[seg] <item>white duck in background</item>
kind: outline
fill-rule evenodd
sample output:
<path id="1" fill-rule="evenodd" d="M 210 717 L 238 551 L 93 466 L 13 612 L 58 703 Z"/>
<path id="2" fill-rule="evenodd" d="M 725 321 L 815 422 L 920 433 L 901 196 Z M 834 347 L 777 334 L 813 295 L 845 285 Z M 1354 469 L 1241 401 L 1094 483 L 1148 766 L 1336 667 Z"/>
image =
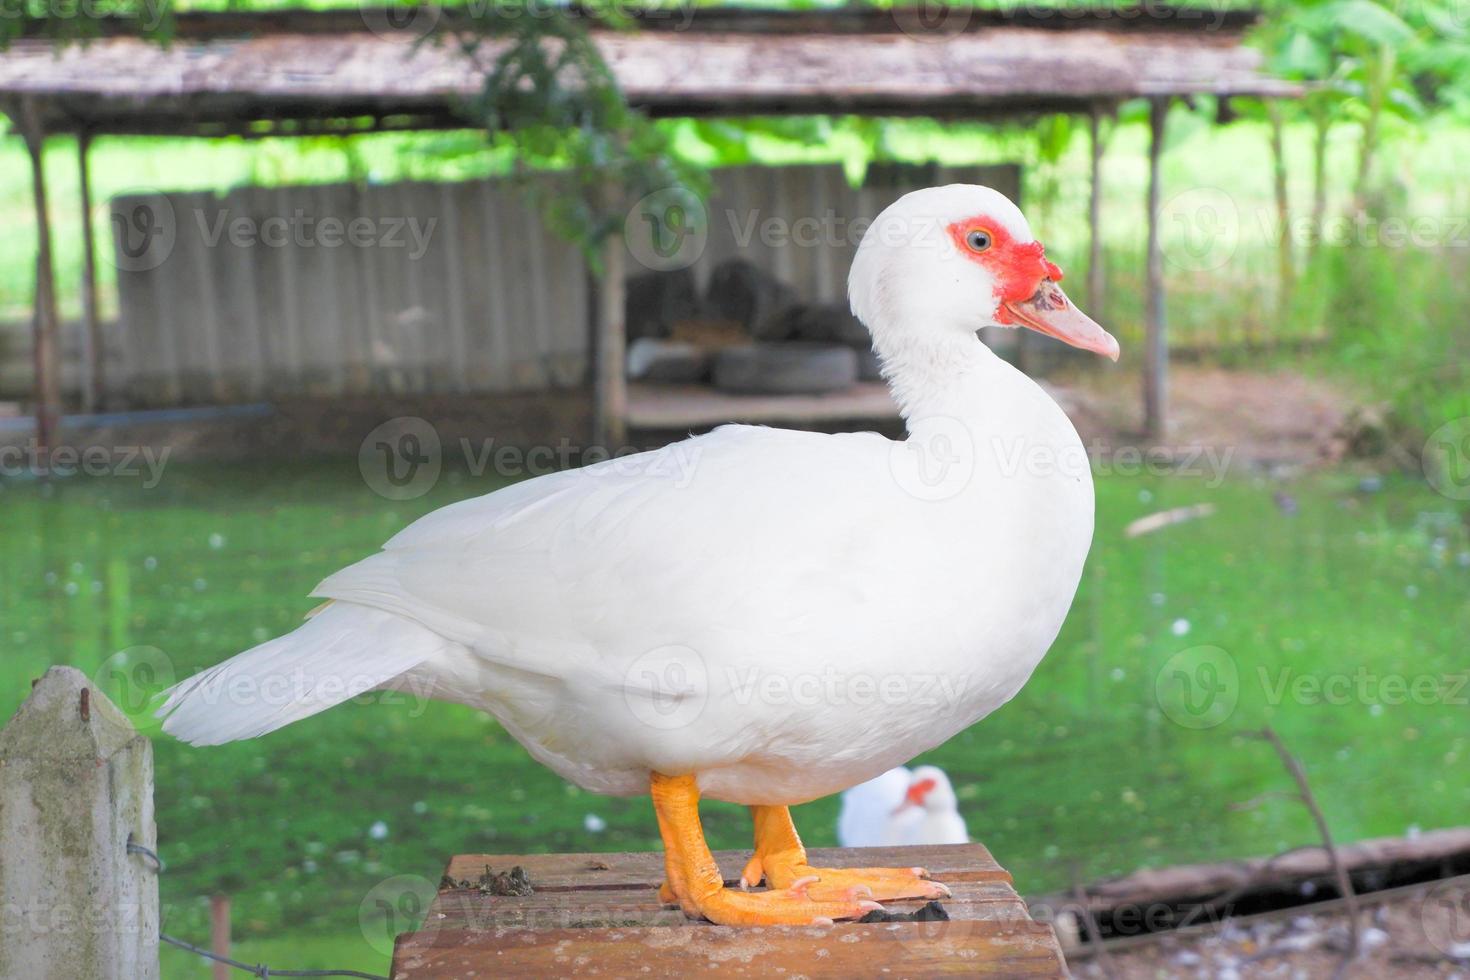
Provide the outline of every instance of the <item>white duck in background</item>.
<path id="1" fill-rule="evenodd" d="M 936 766 L 922 766 L 912 771 L 905 767 L 895 767 L 873 779 L 844 791 L 837 829 L 838 843 L 845 847 L 861 847 L 968 843 L 970 839 L 965 822 L 958 809 L 958 801 L 947 774 Z"/>
<path id="2" fill-rule="evenodd" d="M 889 770 L 872 779 L 843 791 L 837 827 L 837 842 L 844 847 L 896 846 L 908 843 L 908 825 L 922 820 L 919 810 L 904 805 L 913 778 L 909 768 L 901 766 Z"/>
<path id="3" fill-rule="evenodd" d="M 970 841 L 966 823 L 958 808 L 958 800 L 947 774 L 936 766 L 920 766 L 914 770 L 903 802 L 894 816 L 901 819 L 906 844 L 962 844 Z M 917 814 L 918 819 L 902 819 L 908 814 Z"/>
<path id="4" fill-rule="evenodd" d="M 1043 390 L 977 340 L 982 326 L 1023 326 L 1116 359 L 1117 342 L 1070 303 L 1019 209 L 984 186 L 953 185 L 910 193 L 886 209 L 865 233 L 848 278 L 852 309 L 867 327 L 909 431 L 906 440 L 733 425 L 650 452 L 534 479 L 433 512 L 398 534 L 380 552 L 327 578 L 314 593 L 329 600 L 302 626 L 175 686 L 161 709 L 166 730 L 199 745 L 259 736 L 376 688 L 417 690 L 488 711 L 543 764 L 590 791 L 628 795 L 650 792 L 666 851 L 665 897 L 691 914 L 726 924 L 808 923 L 863 916 L 880 899 L 946 895 L 920 868 L 826 869 L 809 866 L 786 807 L 861 783 L 943 742 L 1015 696 L 1055 638 L 1073 598 L 1093 531 L 1093 490 L 1086 457 L 1070 421 Z M 767 881 L 764 893 L 727 889 L 703 837 L 697 809 L 701 795 L 751 805 L 757 834 L 747 879 Z"/>

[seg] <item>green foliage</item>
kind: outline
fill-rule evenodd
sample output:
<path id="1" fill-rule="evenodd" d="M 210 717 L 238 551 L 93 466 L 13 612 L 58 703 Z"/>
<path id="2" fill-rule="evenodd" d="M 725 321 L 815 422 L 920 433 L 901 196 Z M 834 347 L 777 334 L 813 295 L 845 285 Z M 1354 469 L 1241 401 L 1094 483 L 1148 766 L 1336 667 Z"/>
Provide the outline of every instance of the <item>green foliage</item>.
<path id="1" fill-rule="evenodd" d="M 555 230 L 581 245 L 596 265 L 599 245 L 608 235 L 619 232 L 628 202 L 673 184 L 703 191 L 705 184 L 698 170 L 673 154 L 666 131 L 629 106 L 590 33 L 588 15 L 547 5 L 541 0 L 523 0 L 527 10 L 505 16 L 458 18 L 437 40 L 451 42 L 470 63 L 486 66 L 484 87 L 472 106 L 490 137 L 491 145 L 509 150 L 519 175 L 556 168 L 563 178 L 549 189 L 543 181 L 526 182 Z"/>

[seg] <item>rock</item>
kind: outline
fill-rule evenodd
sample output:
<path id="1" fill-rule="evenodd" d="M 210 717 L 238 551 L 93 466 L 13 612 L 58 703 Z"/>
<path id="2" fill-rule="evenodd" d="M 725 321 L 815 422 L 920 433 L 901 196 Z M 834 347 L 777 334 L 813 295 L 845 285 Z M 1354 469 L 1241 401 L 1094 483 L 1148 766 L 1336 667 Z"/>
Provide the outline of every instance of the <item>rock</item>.
<path id="1" fill-rule="evenodd" d="M 669 336 L 675 323 L 691 318 L 697 314 L 698 304 L 696 287 L 691 268 L 650 272 L 627 278 L 625 285 L 625 330 L 630 341 L 646 337 L 661 338 Z"/>
<path id="2" fill-rule="evenodd" d="M 793 288 L 772 274 L 743 259 L 733 258 L 720 263 L 713 269 L 704 299 L 704 312 L 709 318 L 739 322 L 757 340 L 785 340 L 790 335 L 779 332 L 790 327 L 776 315 L 796 303 L 797 296 Z"/>
<path id="3" fill-rule="evenodd" d="M 630 380 L 657 383 L 685 384 L 703 382 L 710 373 L 709 352 L 698 346 L 690 343 L 644 337 L 632 341 L 627 352 L 627 375 Z"/>
<path id="4" fill-rule="evenodd" d="M 747 394 L 816 394 L 844 389 L 856 383 L 858 375 L 857 353 L 848 347 L 788 343 L 784 344 L 760 344 L 728 348 L 714 355 L 714 385 L 721 390 Z"/>

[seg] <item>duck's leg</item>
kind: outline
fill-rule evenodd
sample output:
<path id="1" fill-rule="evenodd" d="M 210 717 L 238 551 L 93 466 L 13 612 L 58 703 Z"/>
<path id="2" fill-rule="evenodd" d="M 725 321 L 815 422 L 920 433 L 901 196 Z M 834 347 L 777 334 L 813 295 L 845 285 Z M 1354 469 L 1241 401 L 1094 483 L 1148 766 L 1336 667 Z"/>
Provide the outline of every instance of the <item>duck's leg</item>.
<path id="1" fill-rule="evenodd" d="M 655 773 L 651 776 L 651 793 L 665 849 L 667 881 L 659 894 L 669 893 L 690 916 L 702 916 L 720 925 L 760 925 L 828 923 L 837 919 L 857 918 L 882 907 L 874 901 L 859 899 L 814 900 L 805 892 L 809 881 L 798 879 L 780 888 L 754 894 L 727 888 L 705 840 L 698 812 L 699 795 L 694 775 L 670 777 Z"/>
<path id="2" fill-rule="evenodd" d="M 751 806 L 755 832 L 755 852 L 741 876 L 741 888 L 753 887 L 764 878 L 769 888 L 785 888 L 797 881 L 808 881 L 807 892 L 814 900 L 827 901 L 867 898 L 881 901 L 914 898 L 933 899 L 950 897 L 950 890 L 942 884 L 928 879 L 928 872 L 921 867 L 832 869 L 811 867 L 786 806 Z"/>

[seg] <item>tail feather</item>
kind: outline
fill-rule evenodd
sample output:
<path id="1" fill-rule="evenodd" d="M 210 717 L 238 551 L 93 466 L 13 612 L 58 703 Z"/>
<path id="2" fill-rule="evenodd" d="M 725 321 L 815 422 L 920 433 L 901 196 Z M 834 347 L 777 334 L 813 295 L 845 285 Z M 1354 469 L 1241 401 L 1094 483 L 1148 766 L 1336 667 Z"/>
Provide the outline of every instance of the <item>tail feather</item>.
<path id="1" fill-rule="evenodd" d="M 352 603 L 333 602 L 318 610 L 301 626 L 290 633 L 257 646 L 172 687 L 161 696 L 167 698 L 157 713 L 166 732 L 194 745 L 212 745 L 260 736 L 373 690 L 416 667 L 453 643 L 419 624 L 392 613 Z"/>

